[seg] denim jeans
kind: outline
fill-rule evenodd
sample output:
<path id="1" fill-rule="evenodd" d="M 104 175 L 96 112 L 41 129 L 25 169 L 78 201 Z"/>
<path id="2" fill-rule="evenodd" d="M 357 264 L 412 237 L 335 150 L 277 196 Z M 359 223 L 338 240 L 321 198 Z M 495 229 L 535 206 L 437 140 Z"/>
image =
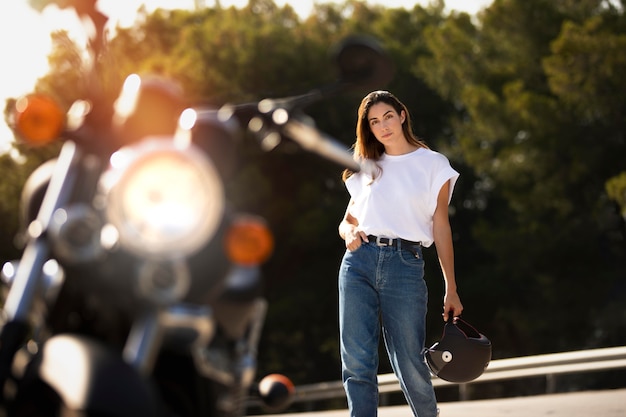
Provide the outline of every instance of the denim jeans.
<path id="1" fill-rule="evenodd" d="M 423 351 L 425 340 L 425 325 L 428 292 L 424 277 L 424 264 L 421 248 L 414 255 L 411 251 L 391 246 L 377 246 L 375 242 L 363 243 L 356 251 L 344 253 L 339 272 L 339 320 L 342 369 L 342 378 L 347 397 L 351 417 L 376 417 L 379 397 L 377 381 L 379 359 L 378 350 L 381 327 L 385 345 L 391 365 L 407 401 L 415 417 L 436 417 L 437 405 L 429 369 L 424 360 Z"/>

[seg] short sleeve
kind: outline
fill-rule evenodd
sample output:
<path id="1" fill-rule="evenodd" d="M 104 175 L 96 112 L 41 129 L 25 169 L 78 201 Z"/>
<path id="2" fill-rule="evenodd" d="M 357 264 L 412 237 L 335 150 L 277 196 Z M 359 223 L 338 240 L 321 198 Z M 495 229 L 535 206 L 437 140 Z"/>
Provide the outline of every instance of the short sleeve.
<path id="1" fill-rule="evenodd" d="M 432 186 L 432 191 L 436 205 L 436 200 L 443 185 L 448 181 L 450 181 L 448 203 L 450 203 L 455 185 L 460 175 L 457 171 L 452 168 L 448 159 L 443 154 L 437 154 L 437 160 L 434 166 L 434 172 Z"/>

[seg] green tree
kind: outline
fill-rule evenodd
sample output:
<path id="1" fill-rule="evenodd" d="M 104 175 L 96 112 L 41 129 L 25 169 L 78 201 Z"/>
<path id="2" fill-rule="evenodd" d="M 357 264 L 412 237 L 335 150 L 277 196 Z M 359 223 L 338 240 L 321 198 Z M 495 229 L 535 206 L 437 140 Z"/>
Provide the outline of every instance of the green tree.
<path id="1" fill-rule="evenodd" d="M 452 16 L 440 26 L 429 29 L 427 40 L 432 56 L 419 62 L 419 74 L 443 96 L 458 104 L 458 113 L 452 121 L 460 155 L 473 169 L 478 179 L 473 185 L 475 200 L 464 203 L 483 212 L 473 226 L 474 241 L 494 263 L 477 264 L 470 284 L 487 294 L 488 306 L 493 309 L 494 326 L 487 330 L 506 338 L 499 340 L 507 354 L 557 350 L 576 343 L 580 347 L 606 343 L 607 339 L 592 336 L 601 324 L 594 319 L 582 326 L 578 315 L 571 315 L 571 306 L 576 305 L 579 314 L 585 317 L 599 315 L 611 310 L 612 295 L 624 270 L 620 255 L 624 249 L 624 241 L 610 240 L 607 199 L 603 182 L 624 168 L 623 141 L 612 139 L 623 137 L 623 117 L 603 117 L 603 123 L 595 123 L 581 116 L 580 109 L 598 115 L 614 108 L 613 116 L 623 108 L 619 95 L 607 94 L 607 87 L 622 83 L 615 70 L 621 70 L 620 26 L 624 16 L 603 2 L 533 1 L 496 0 L 481 16 L 478 27 L 465 15 Z M 581 27 L 587 27 L 585 44 L 578 35 Z M 595 285 L 588 285 L 592 275 Z M 556 325 L 562 332 L 554 333 Z"/>

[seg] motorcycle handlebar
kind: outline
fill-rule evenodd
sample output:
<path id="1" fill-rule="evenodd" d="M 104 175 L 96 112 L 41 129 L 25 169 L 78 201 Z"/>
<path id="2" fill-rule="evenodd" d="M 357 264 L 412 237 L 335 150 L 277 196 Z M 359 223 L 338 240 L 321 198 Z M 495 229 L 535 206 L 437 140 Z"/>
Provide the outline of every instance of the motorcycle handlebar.
<path id="1" fill-rule="evenodd" d="M 360 164 L 354 160 L 352 153 L 332 138 L 325 135 L 317 129 L 297 120 L 291 120 L 285 125 L 283 129 L 290 138 L 302 146 L 306 150 L 316 153 L 321 156 L 356 172 L 361 170 Z"/>
<path id="2" fill-rule="evenodd" d="M 262 119 L 262 123 L 252 132 L 259 137 L 266 135 L 270 132 L 278 132 L 281 138 L 285 137 L 297 143 L 305 150 L 320 156 L 355 172 L 361 171 L 361 165 L 355 160 L 351 151 L 333 137 L 325 134 L 315 127 L 314 122 L 307 123 L 303 114 L 297 116 L 291 115 L 291 110 L 300 106 L 288 105 L 294 103 L 287 99 L 274 100 L 267 99 L 255 104 L 250 103 L 232 107 L 226 106 L 219 110 L 196 109 L 197 123 L 214 123 L 227 124 L 228 120 L 237 119 L 239 126 L 247 126 L 250 131 L 250 122 L 256 118 Z M 298 100 L 300 105 L 302 100 Z"/>

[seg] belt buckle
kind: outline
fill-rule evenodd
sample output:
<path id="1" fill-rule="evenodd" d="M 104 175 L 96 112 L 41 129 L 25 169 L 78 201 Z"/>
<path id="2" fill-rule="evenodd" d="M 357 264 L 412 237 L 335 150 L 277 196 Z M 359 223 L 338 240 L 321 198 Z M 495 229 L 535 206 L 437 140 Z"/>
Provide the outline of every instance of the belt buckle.
<path id="1" fill-rule="evenodd" d="M 377 246 L 390 246 L 390 242 L 392 242 L 392 239 L 387 238 L 378 236 L 376 238 L 376 242 Z M 388 242 L 384 243 L 382 242 L 382 239 L 384 239 Z"/>

